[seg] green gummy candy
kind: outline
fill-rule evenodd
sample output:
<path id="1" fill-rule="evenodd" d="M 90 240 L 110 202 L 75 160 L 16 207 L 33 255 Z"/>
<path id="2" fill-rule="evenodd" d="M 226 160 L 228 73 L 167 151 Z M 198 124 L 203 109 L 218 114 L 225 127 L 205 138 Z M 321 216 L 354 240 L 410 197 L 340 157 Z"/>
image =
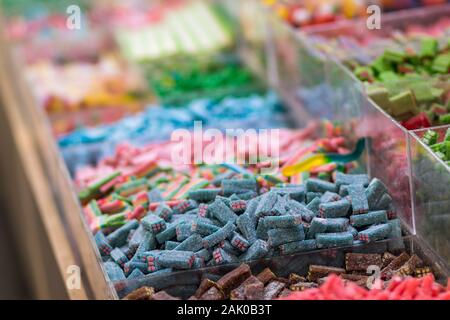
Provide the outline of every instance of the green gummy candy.
<path id="1" fill-rule="evenodd" d="M 436 143 L 437 143 L 438 136 L 437 132 L 430 130 L 428 130 L 425 134 L 422 139 L 423 142 L 428 145 L 432 145 Z"/>
<path id="2" fill-rule="evenodd" d="M 449 72 L 450 66 L 450 53 L 444 53 L 446 54 L 441 54 L 436 57 L 433 62 L 431 67 L 433 71 L 444 74 Z"/>
<path id="3" fill-rule="evenodd" d="M 433 57 L 437 54 L 438 50 L 438 43 L 437 39 L 427 37 L 422 39 L 421 43 L 420 56 L 423 57 Z"/>
<path id="4" fill-rule="evenodd" d="M 448 128 L 445 134 L 444 141 L 450 141 L 450 128 Z"/>
<path id="5" fill-rule="evenodd" d="M 387 89 L 383 87 L 371 86 L 367 88 L 367 93 L 369 97 L 383 109 L 388 112 L 390 112 L 391 108 L 391 103 L 389 99 L 389 93 Z"/>
<path id="6" fill-rule="evenodd" d="M 384 71 L 379 74 L 379 77 L 380 81 L 385 82 L 394 81 L 398 81 L 399 79 L 399 77 L 395 72 L 391 71 Z"/>
<path id="7" fill-rule="evenodd" d="M 392 106 L 392 114 L 395 116 L 399 116 L 406 113 L 411 112 L 409 113 L 417 114 L 419 111 L 416 105 L 415 99 L 411 91 L 409 90 L 398 94 L 390 98 L 390 102 Z"/>
<path id="8" fill-rule="evenodd" d="M 450 124 L 450 113 L 447 114 L 439 116 L 439 121 L 443 124 Z"/>
<path id="9" fill-rule="evenodd" d="M 430 84 L 424 81 L 411 85 L 411 89 L 413 92 L 415 96 L 418 103 L 420 103 L 431 102 L 435 100 L 435 96 L 432 91 L 433 88 L 432 88 Z"/>
<path id="10" fill-rule="evenodd" d="M 405 54 L 403 52 L 391 50 L 388 49 L 387 51 L 386 49 L 383 55 L 383 59 L 387 60 L 385 61 L 390 61 L 395 63 L 399 63 L 403 62 L 405 58 Z"/>
<path id="11" fill-rule="evenodd" d="M 388 61 L 384 60 L 382 56 L 380 56 L 374 60 L 371 65 L 373 69 L 379 73 L 392 70 L 392 66 Z"/>

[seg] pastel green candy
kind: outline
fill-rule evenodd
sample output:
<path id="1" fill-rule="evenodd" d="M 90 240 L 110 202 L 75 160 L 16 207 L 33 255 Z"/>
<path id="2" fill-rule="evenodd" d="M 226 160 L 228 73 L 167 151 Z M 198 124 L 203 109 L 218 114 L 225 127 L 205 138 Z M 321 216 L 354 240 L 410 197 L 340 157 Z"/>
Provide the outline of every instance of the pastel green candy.
<path id="1" fill-rule="evenodd" d="M 437 54 L 438 50 L 438 46 L 439 44 L 436 38 L 426 37 L 421 40 L 420 55 L 422 57 L 433 57 Z"/>

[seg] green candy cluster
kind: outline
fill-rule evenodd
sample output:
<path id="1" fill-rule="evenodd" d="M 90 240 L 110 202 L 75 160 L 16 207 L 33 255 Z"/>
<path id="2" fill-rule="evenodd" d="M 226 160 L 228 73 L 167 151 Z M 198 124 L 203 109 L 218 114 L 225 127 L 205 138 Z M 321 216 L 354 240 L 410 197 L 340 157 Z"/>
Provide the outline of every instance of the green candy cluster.
<path id="1" fill-rule="evenodd" d="M 431 130 L 427 131 L 422 138 L 422 141 L 430 147 L 436 155 L 448 165 L 450 165 L 450 127 L 445 134 L 442 142 L 437 142 L 440 140 L 439 133 L 435 131 Z"/>
<path id="2" fill-rule="evenodd" d="M 250 71 L 244 67 L 237 61 L 228 61 L 213 58 L 208 60 L 196 59 L 189 59 L 177 62 L 172 61 L 149 65 L 145 67 L 147 78 L 152 89 L 163 103 L 172 103 L 183 102 L 194 99 L 198 97 L 217 98 L 221 98 L 229 94 L 234 94 L 254 92 L 258 88 L 262 88 Z"/>
<path id="3" fill-rule="evenodd" d="M 403 50 L 386 49 L 384 53 L 376 58 L 371 64 L 363 66 L 353 61 L 348 64 L 358 78 L 367 84 L 368 95 L 382 108 L 398 120 L 405 121 L 421 113 L 425 114 L 431 124 L 445 124 L 450 123 L 450 99 L 448 94 L 450 90 L 449 78 L 450 74 L 450 41 L 428 37 L 421 39 L 419 47 L 405 46 Z"/>

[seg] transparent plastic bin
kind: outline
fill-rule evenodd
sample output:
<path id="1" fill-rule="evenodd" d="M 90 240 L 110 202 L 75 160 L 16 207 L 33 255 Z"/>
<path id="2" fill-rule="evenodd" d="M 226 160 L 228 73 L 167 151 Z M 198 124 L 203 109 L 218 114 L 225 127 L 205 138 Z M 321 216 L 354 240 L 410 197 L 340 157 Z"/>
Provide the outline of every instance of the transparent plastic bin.
<path id="1" fill-rule="evenodd" d="M 410 136 L 412 168 L 413 184 L 413 198 L 415 213 L 417 235 L 422 237 L 441 258 L 450 266 L 450 193 L 449 189 L 450 181 L 450 168 L 442 160 L 438 158 L 428 146 L 421 141 L 421 139 L 428 129 L 414 130 Z M 450 126 L 442 126 L 438 127 L 428 128 L 439 133 L 441 137 L 440 142 L 446 131 Z"/>
<path id="2" fill-rule="evenodd" d="M 436 277 L 436 280 L 444 284 L 448 275 L 447 270 L 440 265 L 436 263 L 435 259 L 426 248 L 421 247 L 414 236 L 406 236 L 401 238 L 381 241 L 379 242 L 349 247 L 334 248 L 320 251 L 314 251 L 282 256 L 276 258 L 264 259 L 247 262 L 255 276 L 265 268 L 270 268 L 278 277 L 288 277 L 291 273 L 295 273 L 301 276 L 306 276 L 310 265 L 322 265 L 341 268 L 345 266 L 345 253 L 376 253 L 381 254 L 387 251 L 397 254 L 405 250 L 410 254 L 416 254 L 423 260 L 425 264 L 431 267 Z M 167 275 L 149 275 L 139 278 L 131 280 L 117 281 L 113 284 L 118 293 L 119 298 L 122 298 L 131 292 L 143 286 L 153 287 L 157 291 L 164 290 L 169 294 L 183 299 L 187 299 L 194 294 L 200 283 L 204 277 L 216 281 L 224 275 L 239 266 L 239 264 L 230 264 L 228 265 L 206 268 L 195 270 L 181 271 Z"/>
<path id="3" fill-rule="evenodd" d="M 450 16 L 450 4 L 383 14 L 381 21 L 381 29 L 369 30 L 366 25 L 366 19 L 358 19 L 350 21 L 342 21 L 326 25 L 309 27 L 302 29 L 297 38 L 300 46 L 312 48 L 308 51 L 303 51 L 303 60 L 308 62 L 300 65 L 299 75 L 310 74 L 309 70 L 312 64 L 307 61 L 316 61 L 314 68 L 315 72 L 324 74 L 315 87 L 318 91 L 318 95 L 311 95 L 311 88 L 306 81 L 300 81 L 298 91 L 303 93 L 303 104 L 307 109 L 309 94 L 312 100 L 322 100 L 335 101 L 340 98 L 328 87 L 333 86 L 333 70 L 327 66 L 329 60 L 341 65 L 341 68 L 349 70 L 348 64 L 355 61 L 363 65 L 367 65 L 384 52 L 386 48 L 396 49 L 400 48 L 396 31 L 413 30 L 415 26 L 427 26 L 446 19 Z M 389 85 L 390 96 L 395 95 L 397 89 L 411 84 L 411 80 L 401 80 Z M 447 80 L 445 76 L 434 75 L 429 78 L 438 87 L 445 88 Z M 365 92 L 365 88 L 357 77 L 353 76 L 349 79 L 348 85 L 352 85 L 351 80 L 360 83 L 353 86 L 360 86 Z M 286 83 L 290 81 L 284 74 L 280 73 L 280 83 Z M 370 40 L 374 37 L 382 39 L 374 45 Z M 397 122 L 403 121 L 409 118 L 396 117 Z M 427 106 L 431 107 L 431 103 Z"/>
<path id="4" fill-rule="evenodd" d="M 335 23 L 306 27 L 300 31 L 306 36 L 311 45 L 332 58 L 342 61 L 352 59 L 357 59 L 363 62 L 369 62 L 375 57 L 383 53 L 387 47 L 395 48 L 398 44 L 390 38 L 396 36 L 395 32 L 400 31 L 404 32 L 408 30 L 413 31 L 415 26 L 430 26 L 441 20 L 446 19 L 450 16 L 450 4 L 443 4 L 443 5 L 386 13 L 381 14 L 381 29 L 368 30 L 366 19 L 360 18 L 361 19 L 339 21 Z M 384 41 L 375 45 L 371 44 L 373 38 L 380 38 Z M 342 40 L 343 37 L 349 38 L 346 40 Z M 346 41 L 341 44 L 340 41 Z"/>

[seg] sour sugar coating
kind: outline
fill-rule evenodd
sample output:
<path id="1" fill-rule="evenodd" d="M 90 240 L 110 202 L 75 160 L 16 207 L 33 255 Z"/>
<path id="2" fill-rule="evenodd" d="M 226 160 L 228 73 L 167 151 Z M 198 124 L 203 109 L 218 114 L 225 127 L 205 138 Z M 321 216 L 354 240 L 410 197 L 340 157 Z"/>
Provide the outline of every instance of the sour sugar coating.
<path id="1" fill-rule="evenodd" d="M 217 265 L 218 264 L 222 264 L 235 263 L 239 261 L 239 259 L 235 256 L 232 254 L 221 248 L 216 248 L 213 252 L 213 258 Z"/>
<path id="2" fill-rule="evenodd" d="M 242 252 L 245 252 L 248 248 L 250 244 L 249 243 L 245 238 L 240 235 L 236 233 L 235 233 L 233 237 L 230 242 L 232 246 Z"/>
<path id="3" fill-rule="evenodd" d="M 256 241 L 257 237 L 256 236 L 256 227 L 253 221 L 246 212 L 246 213 L 240 215 L 236 221 L 236 224 L 239 229 L 239 230 L 244 237 L 248 240 L 249 244 L 251 244 Z"/>
<path id="4" fill-rule="evenodd" d="M 164 231 L 160 232 L 161 233 L 156 234 L 156 240 L 161 244 L 176 237 L 177 235 L 177 225 L 175 224 L 169 224 Z"/>
<path id="5" fill-rule="evenodd" d="M 336 172 L 335 182 L 337 187 L 339 188 L 343 185 L 361 185 L 365 187 L 367 187 L 369 183 L 369 178 L 367 174 L 347 174 L 337 171 L 339 172 Z"/>
<path id="6" fill-rule="evenodd" d="M 386 222 L 390 225 L 390 231 L 388 237 L 389 238 L 400 238 L 402 235 L 401 227 L 401 223 L 399 219 L 393 219 Z"/>
<path id="7" fill-rule="evenodd" d="M 220 229 L 221 228 L 217 226 L 212 224 L 201 222 L 203 221 L 193 221 L 191 224 L 191 232 L 194 232 L 199 234 L 203 236 L 207 236 L 212 234 Z"/>
<path id="8" fill-rule="evenodd" d="M 256 212 L 260 199 L 260 197 L 257 197 L 252 199 L 247 203 L 247 207 L 244 213 L 244 214 L 248 215 L 256 229 L 256 225 L 257 219 Z"/>
<path id="9" fill-rule="evenodd" d="M 196 252 L 195 253 L 196 257 L 203 259 L 205 262 L 209 261 L 212 257 L 212 253 L 210 249 L 202 249 Z"/>
<path id="10" fill-rule="evenodd" d="M 343 232 L 347 230 L 349 225 L 349 219 L 345 218 L 328 218 L 330 219 L 325 219 L 327 220 L 326 227 L 326 232 L 328 233 Z"/>
<path id="11" fill-rule="evenodd" d="M 320 197 L 320 202 L 323 203 L 332 202 L 340 200 L 341 198 L 339 194 L 327 191 Z"/>
<path id="12" fill-rule="evenodd" d="M 132 233 L 131 237 L 129 237 L 128 244 L 129 247 L 135 250 L 139 245 L 142 241 L 147 231 L 142 225 L 141 223 L 138 228 Z"/>
<path id="13" fill-rule="evenodd" d="M 231 242 L 227 240 L 223 240 L 222 242 L 217 245 L 217 247 L 223 248 L 226 251 L 236 256 L 238 256 L 241 252 L 234 247 L 231 243 Z M 228 237 L 229 239 L 232 235 L 236 235 L 236 233 L 234 233 Z"/>
<path id="14" fill-rule="evenodd" d="M 181 242 L 173 241 L 166 241 L 165 244 L 165 250 L 172 250 L 176 248 L 177 246 L 181 244 Z"/>
<path id="15" fill-rule="evenodd" d="M 321 203 L 319 206 L 319 210 L 321 217 L 326 218 L 332 218 L 345 217 L 348 215 L 350 207 L 350 202 L 346 199 L 342 199 L 334 202 Z"/>
<path id="16" fill-rule="evenodd" d="M 228 237 L 235 231 L 236 227 L 233 222 L 229 221 L 226 225 L 207 237 L 203 238 L 203 247 L 205 248 L 209 248 L 215 246 Z"/>
<path id="17" fill-rule="evenodd" d="M 259 239 L 253 243 L 245 253 L 240 256 L 240 261 L 245 261 L 256 260 L 264 257 L 268 254 L 269 250 L 267 242 Z"/>
<path id="18" fill-rule="evenodd" d="M 238 217 L 229 207 L 220 200 L 216 198 L 216 199 L 211 205 L 210 204 L 208 209 L 211 215 L 219 221 L 224 225 L 229 222 L 230 222 L 234 223 Z"/>
<path id="19" fill-rule="evenodd" d="M 119 248 L 115 248 L 115 249 L 111 251 L 110 255 L 114 262 L 115 262 L 123 268 L 126 262 L 128 262 L 128 259 L 123 252 Z"/>
<path id="20" fill-rule="evenodd" d="M 147 273 L 147 263 L 143 262 L 135 261 L 128 261 L 124 266 L 124 272 L 128 279 L 130 278 L 132 273 L 136 270 L 139 270 L 141 274 L 143 274 Z"/>
<path id="21" fill-rule="evenodd" d="M 142 253 L 147 251 L 154 250 L 156 247 L 157 246 L 156 239 L 153 233 L 146 231 L 146 232 L 142 241 L 136 250 L 135 256 L 137 257 Z"/>
<path id="22" fill-rule="evenodd" d="M 106 262 L 102 265 L 104 265 L 105 270 L 108 275 L 110 280 L 112 281 L 116 281 L 125 280 L 126 278 L 124 273 L 120 267 L 120 266 L 115 263 L 115 262 Z"/>
<path id="23" fill-rule="evenodd" d="M 304 221 L 309 222 L 317 215 L 312 211 L 310 210 L 304 205 L 294 200 L 290 200 L 287 204 L 286 209 L 287 207 L 288 213 L 288 214 L 293 215 L 300 215 Z"/>
<path id="24" fill-rule="evenodd" d="M 181 251 L 191 251 L 195 252 L 202 249 L 203 247 L 202 238 L 199 234 L 195 233 L 194 233 L 186 239 L 180 244 L 176 247 L 175 246 L 174 250 Z"/>
<path id="25" fill-rule="evenodd" d="M 191 269 L 195 259 L 195 253 L 188 251 L 178 251 L 172 250 L 170 251 L 162 251 L 158 257 L 158 262 L 162 268 L 184 269 Z"/>
<path id="26" fill-rule="evenodd" d="M 124 225 L 108 235 L 107 237 L 109 244 L 113 247 L 120 247 L 126 244 L 127 238 L 130 231 L 138 228 L 139 224 L 138 220 L 132 219 L 134 220 L 129 221 Z"/>
<path id="27" fill-rule="evenodd" d="M 315 239 L 316 234 L 323 233 L 325 233 L 327 230 L 327 219 L 319 218 L 314 218 L 311 223 L 307 233 L 307 239 Z"/>
<path id="28" fill-rule="evenodd" d="M 320 202 L 320 199 L 322 195 L 322 193 L 318 192 L 307 192 L 306 197 L 306 202 L 307 204 L 311 203 L 314 199 L 318 199 Z"/>
<path id="29" fill-rule="evenodd" d="M 346 231 L 352 233 L 353 236 L 356 241 L 358 238 L 358 232 L 355 228 L 350 225 L 348 226 Z"/>
<path id="30" fill-rule="evenodd" d="M 367 197 L 366 189 L 362 185 L 356 184 L 352 185 L 348 185 L 347 187 L 348 195 L 348 199 L 350 200 L 352 208 L 353 214 L 357 214 L 366 213 L 369 211 L 369 205 Z"/>
<path id="31" fill-rule="evenodd" d="M 201 189 L 189 191 L 188 196 L 188 198 L 192 199 L 198 202 L 203 202 L 205 203 L 213 201 L 219 193 L 220 193 L 221 189 L 215 188 L 213 189 Z"/>
<path id="32" fill-rule="evenodd" d="M 371 242 L 384 239 L 388 236 L 391 230 L 391 226 L 390 225 L 386 223 L 387 224 L 374 225 L 360 232 L 359 231 L 358 239 L 365 242 Z"/>
<path id="33" fill-rule="evenodd" d="M 135 268 L 127 277 L 127 279 L 136 279 L 141 277 L 145 275 L 144 274 L 140 269 Z"/>
<path id="34" fill-rule="evenodd" d="M 94 237 L 97 247 L 102 255 L 105 256 L 109 255 L 113 249 L 109 243 L 106 237 L 103 233 L 102 231 L 97 231 L 97 232 Z"/>
<path id="35" fill-rule="evenodd" d="M 260 217 L 268 215 L 272 215 L 272 210 L 278 199 L 278 197 L 277 193 L 273 192 L 268 192 L 263 195 L 262 195 L 255 212 L 256 217 Z"/>
<path id="36" fill-rule="evenodd" d="M 173 211 L 172 210 L 167 204 L 163 203 L 159 205 L 155 213 L 157 216 L 163 219 L 167 222 L 170 221 L 173 215 Z"/>
<path id="37" fill-rule="evenodd" d="M 388 210 L 389 208 L 392 203 L 392 197 L 387 193 L 385 193 L 380 199 L 377 203 L 374 208 L 374 210 Z"/>
<path id="38" fill-rule="evenodd" d="M 221 184 L 222 186 L 222 191 L 223 195 L 227 197 L 232 195 L 235 194 L 245 193 L 249 191 L 257 192 L 257 183 L 255 179 L 224 179 Z"/>
<path id="39" fill-rule="evenodd" d="M 141 218 L 141 223 L 144 227 L 146 229 L 151 232 L 155 234 L 157 234 L 166 229 L 166 224 L 165 220 L 156 215 L 151 213 L 146 216 L 142 219 Z"/>
<path id="40" fill-rule="evenodd" d="M 305 238 L 304 230 L 302 225 L 290 228 L 284 228 L 270 229 L 268 232 L 269 237 L 268 242 L 269 246 L 274 247 L 287 243 L 291 242 L 304 240 Z"/>
<path id="41" fill-rule="evenodd" d="M 187 239 L 192 233 L 192 229 L 190 224 L 186 222 L 182 223 L 177 224 L 176 229 L 176 237 L 177 241 L 183 241 Z"/>
<path id="42" fill-rule="evenodd" d="M 288 195 L 289 198 L 296 201 L 301 202 L 305 202 L 306 190 L 304 186 L 302 185 L 295 185 L 297 186 L 279 187 L 275 187 L 271 188 L 271 191 L 279 194 L 283 194 Z"/>
<path id="43" fill-rule="evenodd" d="M 319 207 L 321 203 L 320 198 L 314 198 L 313 200 L 306 205 L 306 208 L 311 211 L 317 216 L 319 215 Z"/>
<path id="44" fill-rule="evenodd" d="M 256 235 L 258 239 L 267 240 L 268 240 L 268 234 L 269 228 L 264 222 L 263 224 L 263 219 L 261 219 L 258 221 L 258 225 L 256 231 Z"/>
<path id="45" fill-rule="evenodd" d="M 383 195 L 387 192 L 387 188 L 386 187 L 379 179 L 375 178 L 374 177 L 365 191 L 369 207 L 369 209 L 374 208 Z"/>
<path id="46" fill-rule="evenodd" d="M 287 243 L 280 245 L 280 249 L 283 254 L 292 254 L 298 252 L 302 252 L 306 251 L 315 250 L 317 247 L 317 243 L 315 239 L 311 239 L 309 240 L 305 240 Z"/>
<path id="47" fill-rule="evenodd" d="M 176 214 L 182 214 L 194 209 L 198 207 L 198 205 L 196 201 L 192 200 L 186 200 L 176 205 L 173 209 L 173 213 Z"/>
<path id="48" fill-rule="evenodd" d="M 275 216 L 284 215 L 286 212 L 286 207 L 288 203 L 288 199 L 287 195 L 283 196 L 281 195 L 277 195 L 277 200 L 271 211 L 271 215 L 277 215 Z"/>
<path id="49" fill-rule="evenodd" d="M 307 192 L 315 192 L 324 193 L 327 191 L 335 193 L 338 191 L 336 184 L 330 182 L 315 178 L 311 178 L 306 180 L 306 188 Z"/>
<path id="50" fill-rule="evenodd" d="M 350 224 L 354 227 L 361 227 L 376 224 L 386 223 L 388 220 L 387 214 L 385 210 L 382 210 L 378 211 L 372 211 L 368 213 L 365 214 L 353 215 L 350 217 Z"/>
<path id="51" fill-rule="evenodd" d="M 324 233 L 316 234 L 317 246 L 319 248 L 335 247 L 342 246 L 351 246 L 353 243 L 353 235 L 349 232 L 341 232 L 339 233 Z"/>
<path id="52" fill-rule="evenodd" d="M 392 220 L 388 220 L 388 223 L 390 227 L 390 231 L 387 237 L 392 240 L 388 241 L 388 246 L 389 250 L 395 251 L 399 251 L 404 250 L 405 246 L 404 242 L 401 238 L 402 236 L 401 223 L 399 219 L 394 219 Z"/>
<path id="53" fill-rule="evenodd" d="M 269 229 L 282 228 L 286 228 L 295 227 L 301 224 L 302 222 L 302 217 L 299 215 L 286 215 L 282 216 L 269 216 L 262 218 L 261 217 L 260 223 L 262 223 Z"/>

